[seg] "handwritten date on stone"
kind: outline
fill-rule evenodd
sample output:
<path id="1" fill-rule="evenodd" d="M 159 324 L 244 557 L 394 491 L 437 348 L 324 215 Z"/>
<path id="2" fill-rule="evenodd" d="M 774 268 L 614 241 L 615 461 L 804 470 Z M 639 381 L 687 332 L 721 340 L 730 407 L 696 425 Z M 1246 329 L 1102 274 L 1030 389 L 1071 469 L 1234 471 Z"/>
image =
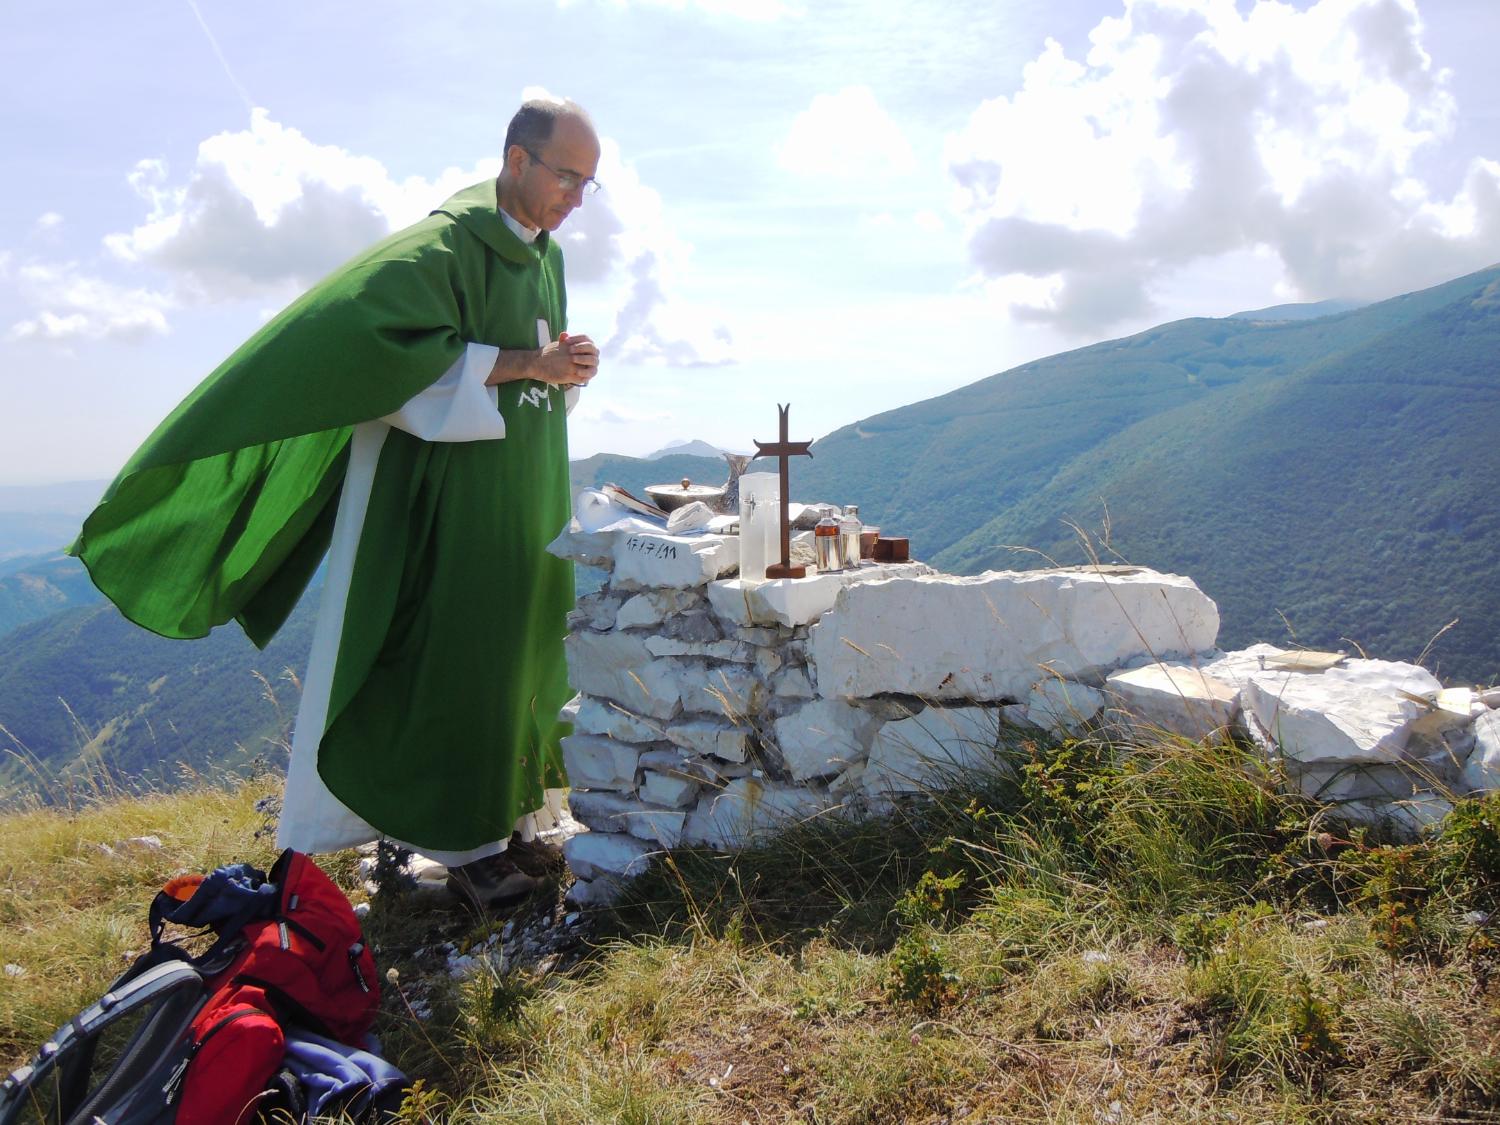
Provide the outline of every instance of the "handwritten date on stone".
<path id="1" fill-rule="evenodd" d="M 665 560 L 677 558 L 677 545 L 656 539 L 633 536 L 626 541 L 626 549 L 633 552 Z"/>

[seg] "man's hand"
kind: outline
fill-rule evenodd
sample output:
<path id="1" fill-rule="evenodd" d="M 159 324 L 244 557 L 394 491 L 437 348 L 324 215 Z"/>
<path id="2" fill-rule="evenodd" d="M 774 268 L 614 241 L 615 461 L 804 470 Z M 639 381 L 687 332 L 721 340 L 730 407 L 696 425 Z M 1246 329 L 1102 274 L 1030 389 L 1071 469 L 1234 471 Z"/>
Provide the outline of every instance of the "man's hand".
<path id="1" fill-rule="evenodd" d="M 557 372 L 557 377 L 546 375 L 532 376 L 542 381 L 567 386 L 586 386 L 598 371 L 599 349 L 587 335 L 571 335 L 565 332 L 560 334 L 559 339 L 540 350 L 539 366 L 550 367 Z"/>
<path id="2" fill-rule="evenodd" d="M 537 350 L 501 351 L 487 381 L 488 385 L 525 379 L 566 387 L 587 385 L 598 371 L 599 349 L 587 335 L 562 333 L 557 340 Z"/>

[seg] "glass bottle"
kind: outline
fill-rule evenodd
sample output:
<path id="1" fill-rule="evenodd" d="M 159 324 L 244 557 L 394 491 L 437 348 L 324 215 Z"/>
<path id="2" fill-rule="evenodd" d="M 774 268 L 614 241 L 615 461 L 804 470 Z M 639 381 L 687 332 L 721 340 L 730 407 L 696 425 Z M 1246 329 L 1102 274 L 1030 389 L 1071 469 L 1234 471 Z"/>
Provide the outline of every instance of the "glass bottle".
<path id="1" fill-rule="evenodd" d="M 860 535 L 864 527 L 858 517 L 858 505 L 846 505 L 843 510 L 843 515 L 839 522 L 839 528 L 843 561 L 846 567 L 857 567 L 861 556 L 860 545 Z"/>

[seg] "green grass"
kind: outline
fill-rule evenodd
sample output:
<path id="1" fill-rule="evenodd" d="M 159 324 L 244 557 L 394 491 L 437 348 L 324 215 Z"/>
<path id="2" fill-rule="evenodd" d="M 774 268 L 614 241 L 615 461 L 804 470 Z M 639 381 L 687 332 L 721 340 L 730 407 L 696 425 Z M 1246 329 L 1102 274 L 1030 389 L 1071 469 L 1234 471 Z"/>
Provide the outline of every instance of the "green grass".
<path id="1" fill-rule="evenodd" d="M 807 822 L 765 846 L 735 854 L 682 850 L 634 885 L 627 903 L 590 919 L 595 946 L 567 972 L 485 967 L 461 982 L 434 968 L 433 942 L 479 946 L 502 924 L 391 891 L 377 895 L 366 927 L 383 966 L 396 969 L 377 1028 L 392 1059 L 423 1083 L 408 1120 L 561 1123 L 1266 1121 L 1271 1122 L 1500 1121 L 1500 946 L 1482 918 L 1500 892 L 1500 799 L 1464 802 L 1444 835 L 1400 845 L 1332 824 L 1298 799 L 1284 796 L 1243 747 L 1169 741 L 1129 747 L 1079 740 L 1012 744 L 1009 770 L 960 790 L 930 793 L 868 824 Z M 0 1044 L 12 1062 L 97 991 L 144 938 L 144 902 L 166 874 L 234 859 L 269 860 L 251 783 L 238 789 L 25 813 L 0 820 L 4 959 L 28 965 L 0 994 Z M 104 856 L 95 843 L 153 831 L 164 838 L 161 853 Z M 331 864 L 355 896 L 352 857 Z"/>

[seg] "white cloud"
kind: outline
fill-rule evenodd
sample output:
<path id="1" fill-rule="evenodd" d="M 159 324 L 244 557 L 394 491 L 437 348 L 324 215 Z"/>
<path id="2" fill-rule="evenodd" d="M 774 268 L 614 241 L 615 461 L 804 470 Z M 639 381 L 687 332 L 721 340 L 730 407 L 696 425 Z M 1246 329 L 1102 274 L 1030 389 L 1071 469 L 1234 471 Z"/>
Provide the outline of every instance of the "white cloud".
<path id="1" fill-rule="evenodd" d="M 1020 90 L 982 103 L 945 148 L 958 213 L 968 223 L 970 252 L 985 277 L 1001 280 L 1013 295 L 1013 314 L 1085 333 L 1153 312 L 1153 288 L 1192 263 L 1244 249 L 1269 248 L 1278 257 L 1289 289 L 1307 300 L 1334 296 L 1379 297 L 1429 284 L 1487 264 L 1500 231 L 1500 163 L 1476 159 L 1456 197 L 1441 201 L 1421 176 L 1421 154 L 1451 133 L 1456 111 L 1445 75 L 1425 52 L 1415 0 L 1318 0 L 1303 10 L 1272 0 L 1237 6 L 1233 0 L 1126 0 L 1123 13 L 1096 26 L 1085 61 L 1070 60 L 1055 41 L 1025 68 Z"/>
<path id="2" fill-rule="evenodd" d="M 902 130 L 878 102 L 869 86 L 848 86 L 835 93 L 815 95 L 808 108 L 795 118 L 777 154 L 780 166 L 798 175 L 845 178 L 880 177 L 908 173 L 916 166 L 912 150 Z"/>
<path id="3" fill-rule="evenodd" d="M 449 167 L 430 179 L 414 176 L 397 182 L 378 160 L 314 141 L 256 109 L 247 129 L 219 134 L 200 143 L 194 165 L 179 179 L 159 160 L 139 161 L 128 180 L 149 209 L 144 221 L 129 231 L 106 236 L 103 242 L 118 266 L 156 269 L 169 275 L 169 295 L 87 279 L 76 266 L 35 268 L 58 273 L 49 282 L 37 275 L 31 290 L 53 303 L 10 330 L 15 339 L 166 331 L 166 312 L 175 305 L 287 296 L 397 228 L 419 219 L 450 193 L 500 171 L 499 156 L 465 168 Z M 718 324 L 702 329 L 674 303 L 675 279 L 691 251 L 670 231 L 659 194 L 641 182 L 612 140 L 604 138 L 599 175 L 607 189 L 589 198 L 561 230 L 570 288 L 597 286 L 612 292 L 614 324 L 609 343 L 617 358 L 689 366 L 729 362 L 728 329 Z M 80 293 L 86 285 L 102 300 L 97 310 L 87 302 L 63 300 L 64 289 Z"/>
<path id="4" fill-rule="evenodd" d="M 64 221 L 63 216 L 55 211 L 48 211 L 38 216 L 34 224 L 34 232 L 40 235 L 48 235 L 60 228 Z"/>
<path id="5" fill-rule="evenodd" d="M 120 338 L 130 339 L 168 333 L 166 314 L 175 301 L 167 294 L 146 289 L 120 286 L 83 274 L 74 263 L 56 265 L 29 264 L 15 270 L 15 279 L 24 295 L 36 310 L 32 316 L 11 325 L 6 337 L 9 341 Z"/>
<path id="6" fill-rule="evenodd" d="M 287 284 L 306 285 L 385 234 L 426 214 L 438 198 L 499 169 L 498 157 L 469 169 L 448 168 L 431 181 L 417 176 L 395 182 L 380 162 L 335 146 L 315 144 L 296 129 L 274 122 L 264 110 L 256 109 L 247 130 L 222 133 L 203 141 L 185 183 L 171 184 L 167 167 L 158 160 L 141 160 L 128 179 L 151 209 L 145 221 L 129 232 L 107 236 L 104 243 L 120 260 L 158 266 L 191 280 L 208 299 L 246 296 Z"/>

